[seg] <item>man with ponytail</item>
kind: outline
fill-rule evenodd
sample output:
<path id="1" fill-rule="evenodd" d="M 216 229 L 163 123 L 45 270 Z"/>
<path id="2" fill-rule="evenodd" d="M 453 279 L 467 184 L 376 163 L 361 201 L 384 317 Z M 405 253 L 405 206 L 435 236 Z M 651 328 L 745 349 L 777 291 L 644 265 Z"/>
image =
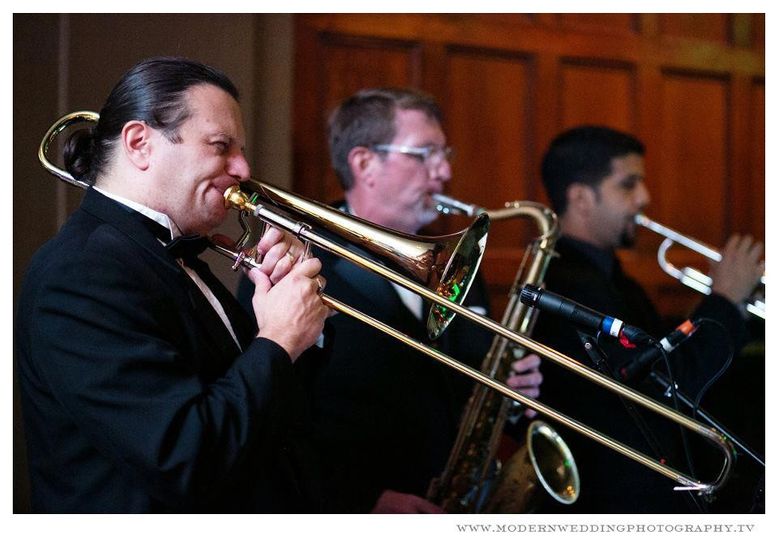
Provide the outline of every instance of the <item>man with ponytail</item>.
<path id="1" fill-rule="evenodd" d="M 226 188 L 250 176 L 243 150 L 245 139 L 236 87 L 223 73 L 206 65 L 180 58 L 154 58 L 139 63 L 124 75 L 106 100 L 95 128 L 74 133 L 66 147 L 66 167 L 71 174 L 91 184 L 81 204 L 56 236 L 39 250 L 29 267 L 20 298 L 15 341 L 30 468 L 34 512 L 209 512 L 316 511 L 318 496 L 302 434 L 305 425 L 294 361 L 318 339 L 329 311 L 319 298 L 318 259 L 302 260 L 303 245 L 273 228 L 258 243 L 263 267 L 248 274 L 257 287 L 251 303 L 259 330 L 197 255 L 206 243 L 203 237 L 227 217 L 222 195 Z"/>

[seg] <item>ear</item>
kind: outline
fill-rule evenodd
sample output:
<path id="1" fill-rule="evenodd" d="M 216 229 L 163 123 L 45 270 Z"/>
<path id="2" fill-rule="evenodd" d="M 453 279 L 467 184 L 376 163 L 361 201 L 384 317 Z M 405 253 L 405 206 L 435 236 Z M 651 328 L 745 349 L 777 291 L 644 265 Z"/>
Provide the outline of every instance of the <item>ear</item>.
<path id="1" fill-rule="evenodd" d="M 126 123 L 122 129 L 121 138 L 121 143 L 125 154 L 134 165 L 141 170 L 146 170 L 150 165 L 152 129 L 143 122 L 134 120 Z"/>
<path id="2" fill-rule="evenodd" d="M 591 186 L 581 183 L 573 183 L 568 188 L 566 193 L 567 199 L 567 207 L 579 213 L 585 214 L 588 213 L 596 201 L 596 195 L 593 188 Z"/>
<path id="3" fill-rule="evenodd" d="M 379 159 L 378 155 L 366 147 L 362 146 L 356 146 L 349 151 L 348 158 L 348 162 L 355 184 L 361 184 L 371 188 L 374 183 L 374 171 Z"/>

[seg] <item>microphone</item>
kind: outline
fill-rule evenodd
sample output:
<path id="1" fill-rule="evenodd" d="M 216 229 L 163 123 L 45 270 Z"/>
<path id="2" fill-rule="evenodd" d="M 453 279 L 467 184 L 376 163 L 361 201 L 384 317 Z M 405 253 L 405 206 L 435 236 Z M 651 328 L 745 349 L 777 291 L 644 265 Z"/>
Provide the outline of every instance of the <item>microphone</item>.
<path id="1" fill-rule="evenodd" d="M 634 359 L 628 362 L 618 370 L 619 375 L 622 381 L 629 381 L 642 378 L 647 374 L 651 367 L 662 355 L 661 350 L 657 347 L 651 347 L 639 355 Z M 677 328 L 659 341 L 659 344 L 666 353 L 670 353 L 693 334 L 699 326 L 698 321 L 686 320 L 680 324 Z"/>
<path id="2" fill-rule="evenodd" d="M 643 343 L 651 341 L 651 337 L 641 329 L 626 324 L 620 319 L 605 315 L 575 302 L 563 296 L 542 289 L 533 285 L 525 285 L 520 294 L 520 301 L 524 304 L 562 317 L 576 324 L 607 334 L 619 340 L 621 344 L 627 348 L 635 348 L 634 342 Z"/>

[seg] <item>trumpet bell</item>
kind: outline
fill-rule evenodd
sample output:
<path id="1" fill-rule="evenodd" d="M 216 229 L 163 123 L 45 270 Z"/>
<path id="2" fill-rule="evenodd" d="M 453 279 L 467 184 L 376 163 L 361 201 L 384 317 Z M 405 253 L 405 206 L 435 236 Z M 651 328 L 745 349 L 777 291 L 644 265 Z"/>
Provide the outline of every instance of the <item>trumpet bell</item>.
<path id="1" fill-rule="evenodd" d="M 383 265 L 402 274 L 429 289 L 436 291 L 437 295 L 459 304 L 463 302 L 472 284 L 485 250 L 490 218 L 485 215 L 477 217 L 470 227 L 458 233 L 437 237 L 411 235 L 376 225 L 360 218 L 349 215 L 323 204 L 260 181 L 250 179 L 228 189 L 224 199 L 228 206 L 256 213 L 263 203 L 283 208 L 291 217 L 320 227 L 335 237 L 365 253 L 371 254 Z M 435 303 L 427 317 L 427 329 L 429 337 L 434 340 L 439 337 L 454 318 L 455 313 Z"/>

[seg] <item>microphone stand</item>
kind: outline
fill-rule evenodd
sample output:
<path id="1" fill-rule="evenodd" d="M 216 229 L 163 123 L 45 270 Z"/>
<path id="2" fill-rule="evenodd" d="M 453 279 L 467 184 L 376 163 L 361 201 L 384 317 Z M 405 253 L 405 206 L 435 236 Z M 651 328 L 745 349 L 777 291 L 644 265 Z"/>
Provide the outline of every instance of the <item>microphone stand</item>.
<path id="1" fill-rule="evenodd" d="M 579 329 L 575 329 L 586 352 L 595 368 L 608 377 L 613 377 L 611 368 L 607 360 L 607 356 L 601 348 L 598 343 L 597 337 L 590 334 Z M 661 445 L 653 431 L 647 424 L 643 417 L 634 405 L 619 397 L 619 399 L 636 427 L 642 434 L 646 442 L 656 456 L 659 458 L 667 454 L 662 449 Z"/>
<path id="2" fill-rule="evenodd" d="M 697 408 L 695 413 L 712 427 L 716 429 L 720 432 L 736 446 L 753 459 L 761 466 L 765 467 L 765 459 L 739 439 L 702 408 Z M 652 381 L 658 385 L 662 389 L 664 396 L 669 396 L 672 388 L 677 398 L 683 403 L 694 410 L 694 402 L 687 396 L 677 388 L 677 384 L 674 389 L 665 375 L 652 370 L 649 375 Z"/>
<path id="3" fill-rule="evenodd" d="M 655 455 L 660 457 L 667 454 L 662 449 L 659 441 L 653 431 L 648 425 L 634 405 L 619 397 L 627 413 L 631 418 L 635 426 Z M 607 361 L 607 357 L 599 345 L 596 337 L 577 328 L 576 331 L 580 340 L 583 345 L 586 352 L 593 364 L 599 371 L 612 378 L 612 371 Z M 702 513 L 706 513 L 709 511 L 706 501 L 700 499 L 694 496 L 691 491 L 686 491 L 685 494 L 691 505 L 696 508 Z M 691 462 L 687 453 L 687 460 L 691 467 Z M 681 435 L 682 439 L 684 435 L 682 431 Z M 684 441 L 684 449 L 686 445 Z"/>

